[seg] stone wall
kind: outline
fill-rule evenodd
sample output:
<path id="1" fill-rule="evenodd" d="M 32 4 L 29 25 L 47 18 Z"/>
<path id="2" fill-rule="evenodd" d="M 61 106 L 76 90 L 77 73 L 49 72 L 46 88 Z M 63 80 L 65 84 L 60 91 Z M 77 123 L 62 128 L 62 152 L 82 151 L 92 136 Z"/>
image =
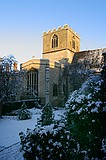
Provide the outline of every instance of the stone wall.
<path id="1" fill-rule="evenodd" d="M 54 29 L 47 32 L 44 32 L 43 37 L 43 53 L 42 55 L 44 59 L 48 59 L 52 61 L 58 61 L 64 59 L 62 58 L 67 58 L 69 61 L 70 63 L 75 52 L 78 52 L 80 49 L 80 39 L 79 35 L 75 32 L 67 25 L 66 25 L 62 27 L 57 28 L 59 29 Z M 52 39 L 55 34 L 58 38 L 58 46 L 52 48 Z M 74 48 L 72 43 L 74 39 L 75 43 L 75 48 Z"/>
<path id="2" fill-rule="evenodd" d="M 49 102 L 53 103 L 52 102 L 54 101 L 55 97 L 53 97 L 53 86 L 55 83 L 58 87 L 59 80 L 61 69 L 61 64 L 57 62 L 53 62 L 48 59 L 32 59 L 22 64 L 21 65 L 21 70 L 25 70 L 28 71 L 32 69 L 36 69 L 38 72 L 38 96 L 41 101 L 41 104 L 45 104 Z M 26 87 L 27 89 L 27 83 L 25 83 Z"/>

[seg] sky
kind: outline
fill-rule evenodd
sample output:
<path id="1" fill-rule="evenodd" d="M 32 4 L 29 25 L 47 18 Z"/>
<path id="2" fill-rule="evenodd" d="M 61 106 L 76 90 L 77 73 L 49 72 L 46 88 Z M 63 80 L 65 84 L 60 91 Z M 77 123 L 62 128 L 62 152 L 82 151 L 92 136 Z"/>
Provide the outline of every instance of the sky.
<path id="1" fill-rule="evenodd" d="M 106 48 L 106 0 L 0 0 L 0 57 L 6 56 L 12 53 L 19 63 L 19 64 L 24 62 L 30 59 L 34 56 L 37 58 L 42 58 L 43 47 L 42 38 L 43 32 L 57 28 L 66 24 L 67 24 L 76 32 L 80 35 L 81 41 L 81 50 L 85 50 L 101 48 Z"/>

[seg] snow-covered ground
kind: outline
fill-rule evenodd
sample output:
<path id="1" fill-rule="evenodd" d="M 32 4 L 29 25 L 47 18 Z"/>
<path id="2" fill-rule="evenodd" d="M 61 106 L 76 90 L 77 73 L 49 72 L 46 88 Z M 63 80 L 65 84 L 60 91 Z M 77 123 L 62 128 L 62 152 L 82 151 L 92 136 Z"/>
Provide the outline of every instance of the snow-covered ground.
<path id="1" fill-rule="evenodd" d="M 25 133 L 26 133 L 27 128 L 32 129 L 34 129 L 36 124 L 37 124 L 37 119 L 39 119 L 41 114 L 41 111 L 42 110 L 33 108 L 34 109 L 30 109 L 30 110 L 32 114 L 32 118 L 27 120 L 19 120 L 18 121 L 17 116 L 2 116 L 4 117 L 0 119 L 0 159 L 5 160 L 15 160 L 13 159 L 19 160 L 17 159 L 21 160 L 22 158 L 22 153 L 20 153 L 20 145 L 19 140 L 20 142 L 19 134 L 21 131 Z M 60 110 L 55 110 L 54 113 L 55 116 L 54 119 L 59 120 L 64 113 L 66 111 L 63 109 L 58 109 Z"/>

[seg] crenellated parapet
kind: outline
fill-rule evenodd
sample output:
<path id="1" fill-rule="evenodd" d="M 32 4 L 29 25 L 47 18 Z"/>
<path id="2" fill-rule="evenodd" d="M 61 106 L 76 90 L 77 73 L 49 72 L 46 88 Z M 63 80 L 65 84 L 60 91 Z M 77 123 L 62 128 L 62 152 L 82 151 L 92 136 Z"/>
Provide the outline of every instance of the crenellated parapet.
<path id="1" fill-rule="evenodd" d="M 64 26 L 59 26 L 56 30 L 56 28 L 51 29 L 53 30 L 48 30 L 47 32 L 43 32 L 43 36 L 49 34 L 60 31 L 66 29 L 64 30 L 69 30 L 70 31 L 75 35 L 78 37 L 79 37 L 80 40 L 80 36 L 71 28 L 70 29 L 69 25 L 65 24 Z"/>

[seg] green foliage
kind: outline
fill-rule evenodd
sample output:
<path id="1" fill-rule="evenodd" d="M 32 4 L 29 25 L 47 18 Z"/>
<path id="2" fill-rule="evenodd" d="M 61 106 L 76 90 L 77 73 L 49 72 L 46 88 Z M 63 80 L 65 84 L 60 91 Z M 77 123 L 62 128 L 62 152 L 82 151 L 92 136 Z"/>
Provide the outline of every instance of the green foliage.
<path id="1" fill-rule="evenodd" d="M 38 126 L 32 131 L 28 130 L 26 134 L 20 133 L 21 144 L 22 146 L 23 155 L 26 160 L 62 160 L 83 160 L 87 158 L 88 160 L 93 159 L 105 159 L 106 147 L 106 125 L 105 121 L 106 113 L 106 81 L 104 77 L 106 76 L 106 70 L 103 70 L 101 77 L 97 76 L 90 77 L 90 79 L 86 82 L 84 84 L 79 90 L 72 93 L 67 102 L 66 107 L 66 119 L 64 119 L 65 123 L 60 123 L 50 124 L 53 122 L 52 115 L 52 109 L 50 105 L 46 105 L 43 109 L 41 118 L 42 126 Z"/>
<path id="2" fill-rule="evenodd" d="M 11 115 L 12 111 L 17 110 L 19 110 L 21 107 L 23 103 L 23 101 L 16 101 L 12 102 L 4 103 L 3 106 L 2 114 L 4 115 L 8 114 Z M 29 101 L 31 100 L 27 100 L 26 102 L 25 100 L 25 104 L 26 104 L 28 109 L 30 109 L 36 106 L 37 107 L 38 107 L 37 103 L 35 106 L 35 102 L 37 102 L 35 100 Z M 39 107 L 40 109 L 40 106 Z"/>
<path id="3" fill-rule="evenodd" d="M 23 120 L 30 119 L 31 118 L 31 114 L 29 110 L 28 110 L 26 105 L 24 101 L 21 108 L 21 110 L 19 112 L 18 118 L 19 120 Z"/>
<path id="4" fill-rule="evenodd" d="M 67 131 L 66 130 L 64 124 L 60 123 L 57 125 L 55 125 L 53 124 L 49 126 L 39 127 L 41 126 L 36 126 L 36 127 L 33 131 L 29 130 L 28 130 L 26 135 L 25 135 L 21 132 L 20 134 L 21 142 L 23 153 L 24 158 L 27 160 L 37 160 L 35 159 L 42 160 L 68 160 L 69 158 L 75 160 L 76 157 L 78 157 L 78 147 L 76 142 L 70 137 L 70 133 Z"/>
<path id="5" fill-rule="evenodd" d="M 98 158 L 102 159 L 104 155 L 102 148 L 103 148 L 102 144 L 103 140 L 105 137 L 105 132 L 106 126 L 103 124 L 105 124 L 105 120 L 106 112 L 104 112 L 104 108 L 106 107 L 103 102 L 100 95 L 101 95 L 101 87 L 102 81 L 99 77 L 99 79 L 93 77 L 93 79 L 89 81 L 88 85 L 88 87 L 86 83 L 86 87 L 83 86 L 83 90 L 81 89 L 71 95 L 71 99 L 68 105 L 67 117 L 67 121 L 66 125 L 67 127 L 70 131 L 71 137 L 77 141 L 80 147 L 80 149 L 79 153 L 86 153 L 91 160 L 92 156 L 94 158 Z"/>
<path id="6" fill-rule="evenodd" d="M 43 127 L 45 125 L 50 125 L 53 121 L 54 118 L 52 106 L 49 104 L 48 104 L 44 106 L 42 110 L 41 121 L 40 121 Z"/>

